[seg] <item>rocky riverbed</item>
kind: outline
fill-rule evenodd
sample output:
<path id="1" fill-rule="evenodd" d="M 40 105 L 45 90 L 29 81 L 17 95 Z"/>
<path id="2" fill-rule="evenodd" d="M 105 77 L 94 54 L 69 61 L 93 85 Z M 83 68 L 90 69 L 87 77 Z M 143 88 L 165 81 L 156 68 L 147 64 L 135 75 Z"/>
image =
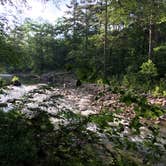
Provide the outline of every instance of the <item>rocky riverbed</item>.
<path id="1" fill-rule="evenodd" d="M 139 126 L 139 134 L 132 134 L 134 129 L 130 126 L 136 116 L 136 114 L 134 110 L 137 105 L 136 103 L 126 104 L 121 98 L 121 94 L 117 93 L 113 93 L 109 88 L 101 85 L 91 84 L 84 84 L 80 87 L 77 87 L 73 84 L 61 84 L 63 83 L 55 85 L 42 84 L 28 85 L 23 85 L 19 87 L 11 86 L 11 85 L 1 89 L 0 100 L 0 107 L 5 111 L 9 111 L 13 109 L 18 109 L 22 113 L 28 118 L 31 119 L 35 117 L 39 112 L 46 112 L 49 116 L 50 121 L 54 126 L 57 130 L 59 125 L 68 125 L 69 121 L 63 117 L 59 118 L 59 113 L 67 111 L 78 115 L 87 117 L 96 116 L 100 116 L 104 109 L 112 113 L 113 117 L 111 121 L 106 121 L 108 125 L 105 130 L 101 132 L 98 124 L 93 122 L 87 123 L 87 129 L 98 134 L 107 149 L 108 150 L 112 151 L 113 141 L 109 141 L 115 136 L 123 140 L 127 138 L 130 141 L 136 143 L 136 146 L 139 146 L 138 151 L 142 152 L 149 151 L 147 147 L 143 150 L 144 143 L 148 141 L 150 142 L 158 148 L 165 154 L 166 150 L 166 139 L 165 135 L 166 131 L 166 125 L 164 115 L 154 119 L 147 119 L 143 118 L 139 120 L 143 123 Z M 165 98 L 157 98 L 147 97 L 148 102 L 152 104 L 156 104 L 164 108 L 165 108 Z M 159 132 L 159 136 L 154 136 L 153 130 L 149 129 L 150 124 L 156 124 Z M 116 134 L 109 138 L 107 133 L 109 129 L 113 129 L 114 127 Z M 166 162 L 162 156 L 160 164 L 164 166 L 162 162 Z M 123 127 L 123 131 L 119 131 L 119 126 Z M 154 144 L 152 143 L 154 138 L 155 140 Z M 137 120 L 135 118 L 134 124 Z"/>

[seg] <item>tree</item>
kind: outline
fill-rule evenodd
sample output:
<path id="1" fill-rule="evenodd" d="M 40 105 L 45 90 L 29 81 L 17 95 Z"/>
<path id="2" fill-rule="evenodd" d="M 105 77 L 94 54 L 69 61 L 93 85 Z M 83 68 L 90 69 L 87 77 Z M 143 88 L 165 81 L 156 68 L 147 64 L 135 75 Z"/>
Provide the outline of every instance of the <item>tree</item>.
<path id="1" fill-rule="evenodd" d="M 166 9 L 166 3 L 162 0 L 157 0 L 137 1 L 136 0 L 132 1 L 127 0 L 121 1 L 115 1 L 115 0 L 111 3 L 113 4 L 112 9 L 112 20 L 120 24 L 123 20 L 123 24 L 124 22 L 125 26 L 128 26 L 134 23 L 134 22 L 137 23 L 138 26 L 143 29 L 147 28 L 149 32 L 148 39 L 148 58 L 151 59 L 152 57 L 152 52 L 156 41 L 155 36 L 156 30 L 155 28 L 157 23 L 159 23 L 165 17 L 164 14 L 164 13 Z M 118 15 L 123 15 L 120 17 L 115 17 Z M 116 19 L 119 18 L 121 19 Z"/>
<path id="2" fill-rule="evenodd" d="M 108 52 L 107 54 L 108 44 L 108 2 L 109 1 L 105 0 L 105 26 L 104 30 L 105 28 L 104 33 L 104 79 L 107 79 L 107 58 L 108 54 L 107 56 Z"/>

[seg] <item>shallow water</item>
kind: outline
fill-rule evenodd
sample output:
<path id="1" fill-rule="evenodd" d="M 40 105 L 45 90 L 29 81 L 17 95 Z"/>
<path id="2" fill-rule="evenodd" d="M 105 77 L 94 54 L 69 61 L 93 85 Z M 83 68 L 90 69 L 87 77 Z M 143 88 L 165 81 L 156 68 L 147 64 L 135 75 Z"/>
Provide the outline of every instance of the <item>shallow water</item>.
<path id="1" fill-rule="evenodd" d="M 11 85 L 9 86 L 5 89 L 3 89 L 4 93 L 2 94 L 0 94 L 0 103 L 6 103 L 7 105 L 7 107 L 5 107 L 1 108 L 5 111 L 8 111 L 14 108 L 14 104 L 11 103 L 14 103 L 15 100 L 19 100 L 20 99 L 26 94 L 31 91 L 35 89 L 37 89 L 38 85 L 23 85 L 19 87 L 13 86 Z"/>
<path id="2" fill-rule="evenodd" d="M 0 74 L 0 77 L 13 77 L 13 75 L 9 74 Z"/>

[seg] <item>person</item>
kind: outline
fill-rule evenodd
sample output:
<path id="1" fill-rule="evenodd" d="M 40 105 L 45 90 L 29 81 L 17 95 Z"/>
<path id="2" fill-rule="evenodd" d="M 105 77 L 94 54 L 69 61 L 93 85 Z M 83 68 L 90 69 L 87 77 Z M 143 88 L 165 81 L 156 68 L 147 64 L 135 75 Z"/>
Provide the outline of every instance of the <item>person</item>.
<path id="1" fill-rule="evenodd" d="M 82 85 L 82 82 L 78 79 L 76 82 L 76 87 L 78 87 Z"/>

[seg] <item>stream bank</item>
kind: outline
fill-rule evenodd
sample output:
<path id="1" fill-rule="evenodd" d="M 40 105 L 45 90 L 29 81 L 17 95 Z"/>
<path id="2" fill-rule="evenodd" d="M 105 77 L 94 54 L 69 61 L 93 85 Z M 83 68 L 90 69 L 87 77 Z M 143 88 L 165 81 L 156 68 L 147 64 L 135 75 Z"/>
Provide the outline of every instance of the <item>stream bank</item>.
<path id="1" fill-rule="evenodd" d="M 138 103 L 125 104 L 125 100 L 126 98 L 119 93 L 113 92 L 109 87 L 93 84 L 84 84 L 80 87 L 75 87 L 74 82 L 76 80 L 70 80 L 70 82 L 64 82 L 64 78 L 60 83 L 48 84 L 23 85 L 20 87 L 8 86 L 7 89 L 2 89 L 3 93 L 0 97 L 1 103 L 1 107 L 6 111 L 17 109 L 29 122 L 28 123 L 35 123 L 42 120 L 40 115 L 44 113 L 48 116 L 49 121 L 53 127 L 53 132 L 60 130 L 71 134 L 70 138 L 67 136 L 69 143 L 71 138 L 78 141 L 76 146 L 81 146 L 92 144 L 93 148 L 89 152 L 94 152 L 97 148 L 97 152 L 102 159 L 107 161 L 106 165 L 110 165 L 111 162 L 109 158 L 114 159 L 112 153 L 120 156 L 129 160 L 136 160 L 137 165 L 145 165 L 149 162 L 151 165 L 155 165 L 159 164 L 164 166 L 163 163 L 166 163 L 164 157 L 166 149 L 165 125 L 155 126 L 161 123 L 161 119 L 164 119 L 164 115 L 152 120 L 148 120 L 145 118 L 141 118 L 142 124 L 138 121 L 135 110 L 134 110 Z M 75 134 L 83 134 L 88 133 L 88 139 L 80 137 L 75 138 Z M 90 138 L 95 140 L 96 138 L 95 144 L 87 142 Z M 158 99 L 153 98 L 153 102 L 158 102 Z M 160 99 L 161 103 L 164 104 L 164 99 Z M 63 145 L 62 141 L 62 148 L 70 148 Z M 149 104 L 151 100 L 147 97 Z M 134 127 L 130 126 L 134 122 Z M 43 125 L 39 127 L 45 128 Z M 151 107 L 147 108 L 151 110 Z M 68 152 L 62 152 L 65 154 Z M 151 159 L 153 156 L 154 160 Z"/>

